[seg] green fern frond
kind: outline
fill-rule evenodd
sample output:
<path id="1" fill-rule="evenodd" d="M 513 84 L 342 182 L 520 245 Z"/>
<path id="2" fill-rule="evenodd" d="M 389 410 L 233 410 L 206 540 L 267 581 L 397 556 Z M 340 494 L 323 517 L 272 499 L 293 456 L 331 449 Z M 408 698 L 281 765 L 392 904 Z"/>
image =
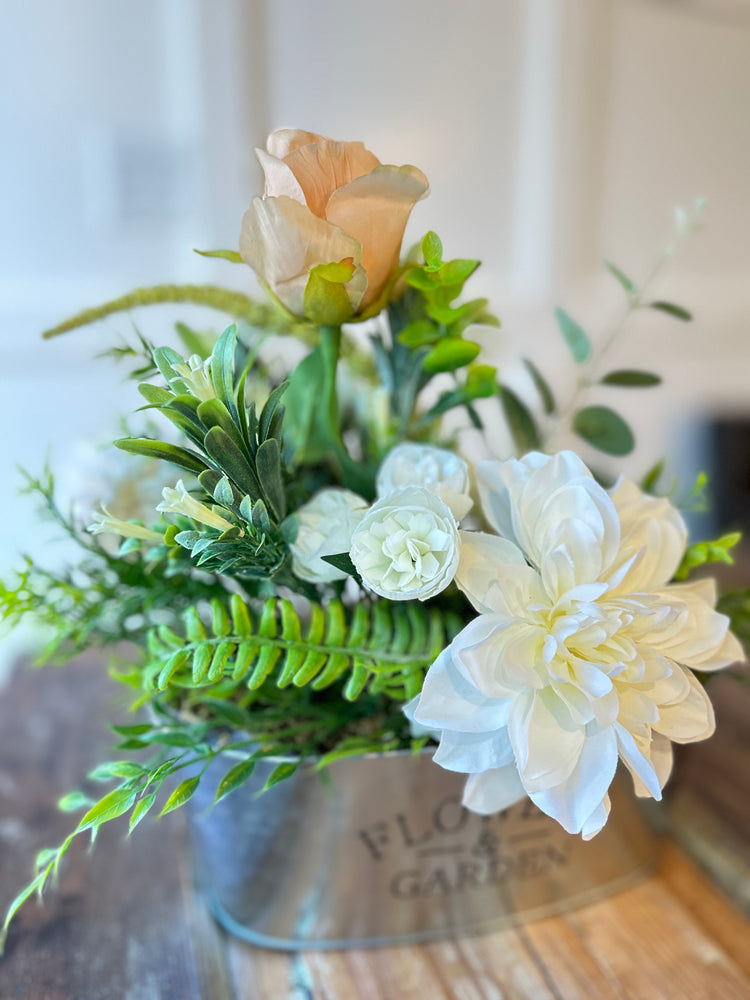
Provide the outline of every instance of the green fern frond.
<path id="1" fill-rule="evenodd" d="M 382 693 L 403 702 L 420 691 L 424 673 L 463 625 L 458 615 L 441 609 L 381 601 L 368 605 L 360 602 L 351 610 L 335 599 L 325 607 L 313 603 L 304 623 L 290 601 L 275 597 L 269 598 L 255 614 L 237 593 L 226 601 L 216 597 L 211 603 L 210 622 L 205 622 L 194 606 L 183 612 L 182 636 L 172 629 L 154 628 L 148 635 L 149 660 L 145 668 L 144 685 L 149 691 L 210 686 L 225 678 L 244 685 L 249 692 L 257 691 L 273 677 L 276 688 L 309 686 L 315 691 L 324 690 L 347 675 L 344 692 L 346 698 L 353 701 L 367 688 L 373 695 Z"/>

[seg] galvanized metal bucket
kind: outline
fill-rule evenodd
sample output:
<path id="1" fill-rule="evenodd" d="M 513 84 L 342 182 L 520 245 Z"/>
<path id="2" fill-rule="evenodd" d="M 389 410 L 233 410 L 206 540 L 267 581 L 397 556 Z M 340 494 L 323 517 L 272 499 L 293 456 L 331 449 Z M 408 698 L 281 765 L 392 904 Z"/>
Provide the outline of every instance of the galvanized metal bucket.
<path id="1" fill-rule="evenodd" d="M 357 947 L 413 942 L 483 931 L 569 909 L 628 886 L 650 870 L 656 859 L 656 840 L 643 818 L 626 775 L 618 774 L 612 789 L 613 811 L 605 829 L 590 843 L 568 834 L 526 800 L 492 817 L 479 817 L 460 806 L 464 776 L 446 771 L 432 762 L 432 749 L 416 755 L 404 751 L 339 760 L 322 774 L 305 764 L 289 779 L 258 795 L 277 759 L 259 762 L 250 782 L 211 808 L 216 786 L 228 764 L 214 763 L 189 804 L 197 881 L 218 921 L 232 933 L 259 946 L 290 950 Z"/>

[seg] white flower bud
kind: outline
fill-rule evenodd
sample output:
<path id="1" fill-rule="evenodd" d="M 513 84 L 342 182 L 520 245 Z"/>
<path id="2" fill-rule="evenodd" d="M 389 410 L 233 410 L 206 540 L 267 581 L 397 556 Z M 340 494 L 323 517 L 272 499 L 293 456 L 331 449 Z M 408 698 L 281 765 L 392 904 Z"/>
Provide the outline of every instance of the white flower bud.
<path id="1" fill-rule="evenodd" d="M 428 599 L 441 591 L 453 580 L 459 561 L 459 536 L 456 521 L 448 505 L 427 487 L 413 486 L 395 490 L 375 503 L 366 513 L 353 535 L 350 555 L 366 586 L 381 596 L 393 600 Z"/>
<path id="2" fill-rule="evenodd" d="M 378 497 L 384 497 L 394 490 L 407 486 L 420 486 L 428 488 L 449 506 L 457 521 L 461 520 L 473 505 L 469 495 L 469 472 L 467 463 L 453 452 L 433 446 L 408 442 L 395 446 L 385 458 L 377 474 L 376 485 Z"/>
<path id="3" fill-rule="evenodd" d="M 235 526 L 213 510 L 194 498 L 187 490 L 182 480 L 179 480 L 174 488 L 166 487 L 162 490 L 163 500 L 155 509 L 160 512 L 181 514 L 197 522 L 205 524 L 223 532 Z"/>
<path id="4" fill-rule="evenodd" d="M 309 501 L 297 510 L 298 530 L 297 538 L 291 547 L 293 572 L 299 579 L 314 583 L 324 583 L 345 579 L 347 574 L 324 560 L 323 556 L 348 552 L 351 544 L 352 535 L 367 508 L 366 500 L 352 491 L 342 489 L 328 488 L 320 491 Z"/>

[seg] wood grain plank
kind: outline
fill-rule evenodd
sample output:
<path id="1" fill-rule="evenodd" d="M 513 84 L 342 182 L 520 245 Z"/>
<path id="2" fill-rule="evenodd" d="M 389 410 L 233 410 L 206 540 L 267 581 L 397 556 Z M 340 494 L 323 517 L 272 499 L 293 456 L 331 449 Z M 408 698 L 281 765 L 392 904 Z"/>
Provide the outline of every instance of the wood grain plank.
<path id="1" fill-rule="evenodd" d="M 59 888 L 48 893 L 43 907 L 27 906 L 12 927 L 0 966 L 0 997 L 22 996 L 26 1000 L 111 1000 L 115 996 L 131 1000 L 158 1000 L 162 997 L 198 1000 L 202 994 L 181 892 L 179 859 L 184 853 L 186 827 L 178 814 L 166 828 L 144 822 L 128 841 L 121 823 L 101 830 L 95 849 L 89 852 L 84 839 L 74 845 L 63 867 Z M 59 843 L 70 829 L 73 817 L 58 813 L 55 804 L 60 795 L 81 784 L 81 777 L 103 759 L 111 759 L 111 737 L 103 720 L 119 716 L 101 657 L 84 659 L 61 670 L 19 671 L 0 697 L 0 884 L 2 903 L 7 904 L 29 876 L 35 854 L 41 847 Z"/>

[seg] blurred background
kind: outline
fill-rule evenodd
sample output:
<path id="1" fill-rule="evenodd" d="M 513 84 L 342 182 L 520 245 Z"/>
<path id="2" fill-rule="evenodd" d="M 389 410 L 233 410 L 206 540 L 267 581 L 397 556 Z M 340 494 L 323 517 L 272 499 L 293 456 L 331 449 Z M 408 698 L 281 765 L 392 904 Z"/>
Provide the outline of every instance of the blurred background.
<path id="1" fill-rule="evenodd" d="M 637 476 L 668 453 L 668 472 L 689 487 L 696 472 L 722 461 L 719 520 L 736 526 L 750 510 L 750 198 L 750 6 L 746 0 L 450 0 L 380 0 L 375 6 L 332 0 L 132 0 L 126 5 L 87 0 L 11 0 L 4 5 L 0 66 L 0 218 L 0 331 L 4 442 L 0 497 L 0 573 L 14 565 L 19 549 L 41 556 L 49 541 L 19 489 L 18 463 L 37 474 L 47 458 L 64 478 L 83 446 L 117 436 L 119 418 L 141 404 L 134 385 L 110 361 L 91 359 L 139 328 L 161 343 L 181 313 L 160 306 L 42 343 L 39 332 L 77 311 L 145 284 L 216 281 L 251 293 L 256 288 L 250 269 L 196 256 L 192 248 L 236 248 L 242 214 L 262 182 L 252 151 L 274 127 L 299 127 L 344 139 L 362 139 L 384 163 L 416 163 L 431 179 L 431 195 L 414 210 L 406 243 L 437 229 L 448 257 L 477 256 L 484 261 L 469 290 L 489 297 L 504 326 L 484 339 L 508 380 L 527 390 L 514 359 L 521 349 L 562 393 L 573 371 L 553 320 L 553 308 L 562 304 L 595 339 L 606 336 L 623 305 L 622 290 L 601 265 L 604 257 L 640 280 L 673 236 L 673 206 L 708 198 L 707 227 L 681 244 L 675 261 L 661 273 L 653 295 L 682 304 L 695 315 L 690 325 L 644 309 L 630 324 L 612 366 L 649 368 L 665 378 L 660 390 L 608 389 L 608 398 L 634 426 L 638 447 L 617 467 Z M 223 317 L 206 314 L 197 322 L 221 324 Z"/>

